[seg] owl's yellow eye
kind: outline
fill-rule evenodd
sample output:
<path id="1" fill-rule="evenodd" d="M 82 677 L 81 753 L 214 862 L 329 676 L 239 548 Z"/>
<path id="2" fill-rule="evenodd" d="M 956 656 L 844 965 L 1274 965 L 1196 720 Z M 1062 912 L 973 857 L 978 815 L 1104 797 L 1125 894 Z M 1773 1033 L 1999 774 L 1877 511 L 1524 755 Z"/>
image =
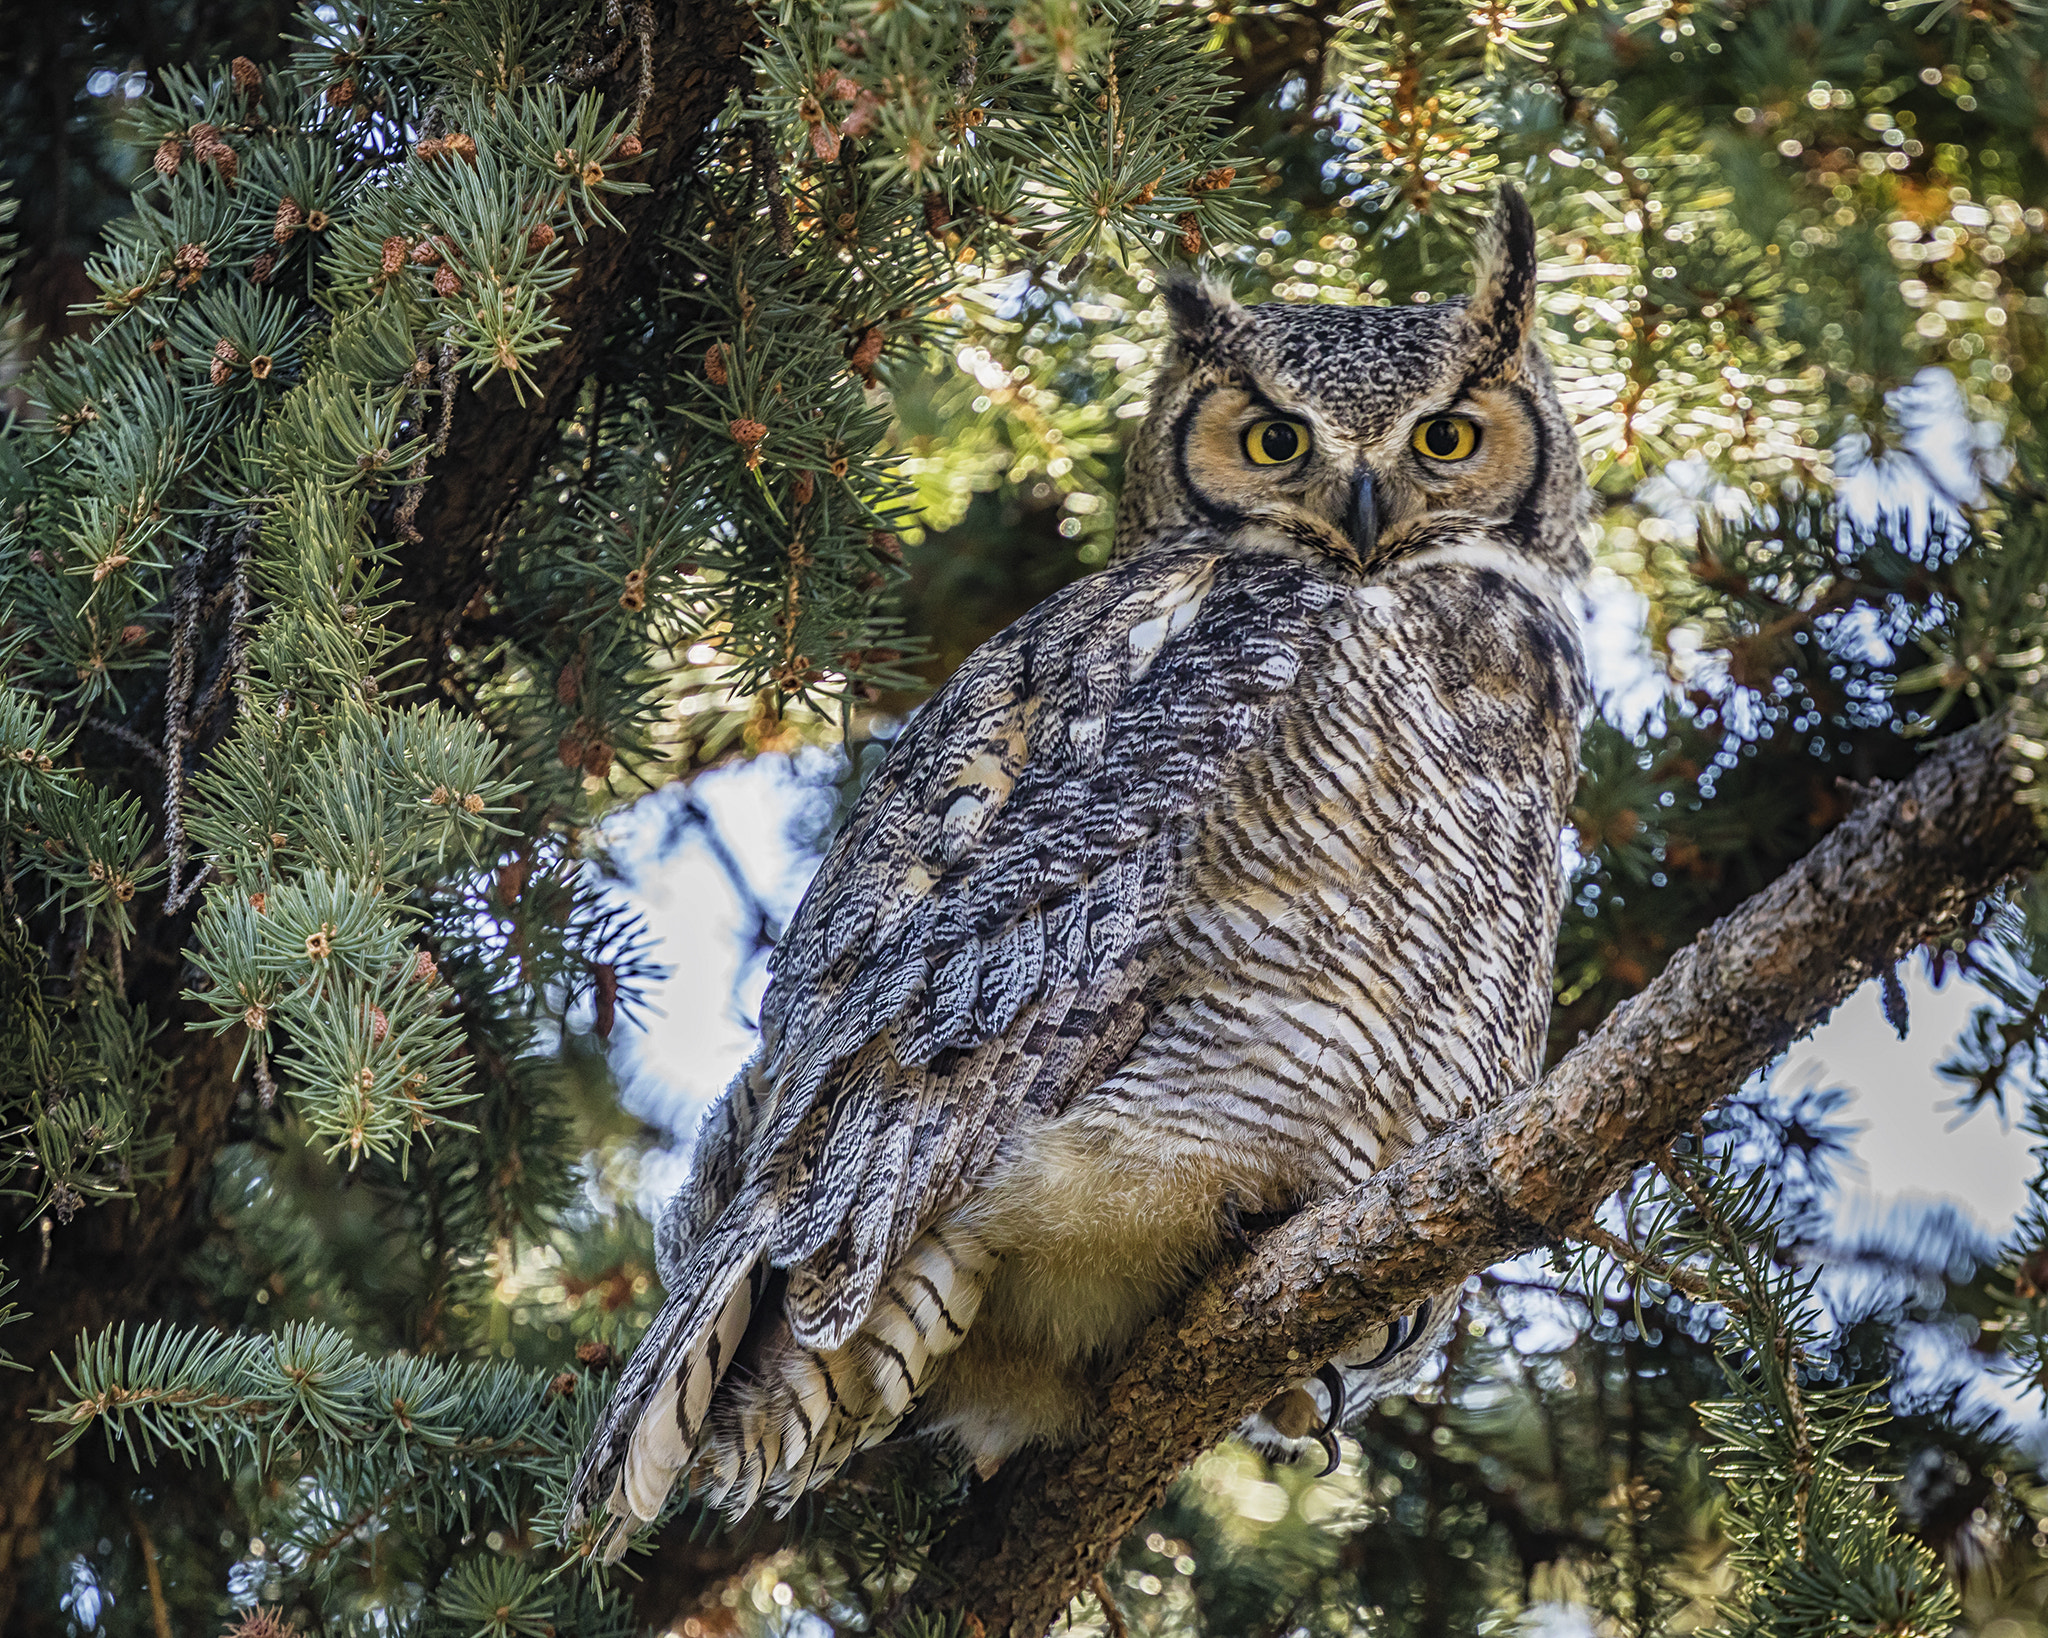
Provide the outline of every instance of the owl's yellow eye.
<path id="1" fill-rule="evenodd" d="M 1477 450 L 1480 440 L 1480 428 L 1468 418 L 1453 416 L 1439 416 L 1417 423 L 1411 438 L 1411 445 L 1418 452 L 1435 460 L 1453 462 L 1465 460 Z"/>
<path id="2" fill-rule="evenodd" d="M 1308 427 L 1300 421 L 1282 418 L 1267 418 L 1252 423 L 1243 433 L 1243 447 L 1248 460 L 1259 465 L 1278 465 L 1291 463 L 1307 455 L 1311 441 Z"/>

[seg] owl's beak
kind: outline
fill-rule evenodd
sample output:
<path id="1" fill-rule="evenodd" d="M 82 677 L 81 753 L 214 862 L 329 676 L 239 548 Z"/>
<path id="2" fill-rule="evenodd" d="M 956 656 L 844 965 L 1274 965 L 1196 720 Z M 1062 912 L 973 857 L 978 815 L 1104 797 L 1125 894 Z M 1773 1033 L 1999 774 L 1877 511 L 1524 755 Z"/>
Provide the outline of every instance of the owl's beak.
<path id="1" fill-rule="evenodd" d="M 1360 471 L 1354 481 L 1344 523 L 1347 534 L 1362 563 L 1369 562 L 1374 554 L 1380 529 L 1380 520 L 1373 474 L 1368 469 Z"/>

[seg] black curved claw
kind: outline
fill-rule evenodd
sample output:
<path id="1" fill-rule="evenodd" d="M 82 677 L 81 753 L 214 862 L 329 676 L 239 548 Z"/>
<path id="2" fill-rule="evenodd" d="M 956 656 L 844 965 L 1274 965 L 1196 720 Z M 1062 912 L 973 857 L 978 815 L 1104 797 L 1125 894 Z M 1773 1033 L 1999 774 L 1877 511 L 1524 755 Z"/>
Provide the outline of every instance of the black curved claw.
<path id="1" fill-rule="evenodd" d="M 1320 1431 L 1326 1433 L 1340 1428 L 1346 1419 L 1347 1388 L 1343 1374 L 1333 1362 L 1320 1369 L 1315 1375 L 1325 1386 L 1329 1396 L 1329 1408 Z"/>
<path id="2" fill-rule="evenodd" d="M 1319 1478 L 1326 1477 L 1337 1470 L 1341 1461 L 1341 1441 L 1335 1428 L 1324 1428 L 1316 1437 L 1316 1441 L 1326 1454 L 1326 1466 L 1315 1476 Z"/>
<path id="3" fill-rule="evenodd" d="M 1412 1314 L 1396 1320 L 1390 1331 L 1389 1340 L 1379 1353 L 1365 1363 L 1362 1369 L 1372 1369 L 1394 1357 L 1426 1329 L 1431 1311 L 1431 1302 L 1425 1299 Z"/>

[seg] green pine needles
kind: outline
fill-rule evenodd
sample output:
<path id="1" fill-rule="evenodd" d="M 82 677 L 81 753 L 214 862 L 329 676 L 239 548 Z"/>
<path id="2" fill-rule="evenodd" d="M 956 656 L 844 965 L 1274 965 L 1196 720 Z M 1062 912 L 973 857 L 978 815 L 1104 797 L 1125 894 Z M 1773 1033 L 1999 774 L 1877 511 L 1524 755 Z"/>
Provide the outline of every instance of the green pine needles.
<path id="1" fill-rule="evenodd" d="M 1646 607 L 1645 709 L 1608 703 L 1587 734 L 1552 1041 L 1561 1052 L 1937 736 L 1993 720 L 2040 791 L 2048 542 L 2034 433 L 2048 399 L 2048 163 L 2035 139 L 2045 26 L 2027 6 L 1374 4 L 1197 10 L 1154 0 L 776 0 L 743 10 L 642 0 L 368 0 L 250 24 L 263 49 L 162 68 L 91 161 L 133 196 L 85 258 L 77 334 L 31 342 L 0 443 L 0 1194 L 8 1202 L 17 1364 L 69 1360 L 0 1418 L 0 1472 L 62 1449 L 63 1478 L 0 1519 L 0 1613 L 128 1633 L 580 1635 L 834 1630 L 954 1638 L 973 1624 L 917 1608 L 960 1488 L 934 1453 L 888 1456 L 790 1523 L 735 1537 L 678 1501 L 662 1555 L 606 1577 L 554 1546 L 568 1465 L 657 1291 L 651 1224 L 630 1205 L 654 1135 L 623 1107 L 607 1052 L 664 961 L 695 975 L 709 952 L 657 949 L 615 892 L 604 822 L 626 800 L 756 753 L 849 746 L 816 811 L 841 813 L 904 715 L 975 644 L 1106 552 L 1124 445 L 1163 345 L 1166 271 L 1196 265 L 1253 299 L 1407 303 L 1463 292 L 1472 236 L 1501 180 L 1524 189 L 1543 232 L 1542 324 L 1597 492 L 1602 607 Z M 1436 1390 L 1376 1412 L 1340 1474 L 1203 1471 L 1138 1534 L 1073 1616 L 1117 1634 L 1501 1631 L 1535 1604 L 1576 1601 L 1621 1632 L 1932 1633 L 2013 1616 L 1893 1482 L 1923 1451 L 2018 1468 L 1983 1429 L 1910 1413 L 1862 1331 L 1826 1312 L 1782 1173 L 1725 1134 L 1640 1180 L 1576 1281 L 1527 1300 L 1578 1303 L 1568 1342 L 1528 1344 L 1513 1272 L 1476 1290 Z M 1988 993 L 1948 1072 L 2046 1134 L 2048 912 L 2026 887 L 1930 958 Z M 2030 1389 L 2048 1368 L 2048 1221 L 2035 1209 L 2000 1258 L 1927 1301 Z M 1980 1508 L 2010 1568 L 2048 1501 L 2005 1479 Z M 1977 464 L 1928 456 L 1927 369 Z M 24 175 L 75 161 L 19 120 Z"/>

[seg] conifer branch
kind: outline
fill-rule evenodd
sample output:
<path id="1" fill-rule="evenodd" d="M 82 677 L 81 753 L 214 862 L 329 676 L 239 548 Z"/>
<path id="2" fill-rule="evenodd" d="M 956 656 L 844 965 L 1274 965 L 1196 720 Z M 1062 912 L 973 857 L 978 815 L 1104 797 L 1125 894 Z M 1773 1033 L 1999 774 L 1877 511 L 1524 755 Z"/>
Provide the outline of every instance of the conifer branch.
<path id="1" fill-rule="evenodd" d="M 1558 1239 L 1708 1109 L 1827 1016 L 1856 986 L 1926 940 L 1954 936 L 1984 897 L 2038 856 L 2040 840 L 2003 732 L 1996 724 L 1941 741 L 1910 779 L 1874 794 L 1795 867 L 1707 930 L 1540 1082 L 1485 1115 L 1442 1132 L 1357 1190 L 1304 1212 L 1260 1240 L 1248 1261 L 1221 1269 L 1148 1331 L 1135 1355 L 1102 1393 L 1094 1431 L 1080 1448 L 1015 1458 L 972 1504 L 937 1553 L 936 1605 L 970 1612 L 992 1634 L 1039 1638 L 1187 1464 L 1302 1373 L 1302 1362 L 1343 1352 L 1365 1331 L 1489 1264 Z"/>

